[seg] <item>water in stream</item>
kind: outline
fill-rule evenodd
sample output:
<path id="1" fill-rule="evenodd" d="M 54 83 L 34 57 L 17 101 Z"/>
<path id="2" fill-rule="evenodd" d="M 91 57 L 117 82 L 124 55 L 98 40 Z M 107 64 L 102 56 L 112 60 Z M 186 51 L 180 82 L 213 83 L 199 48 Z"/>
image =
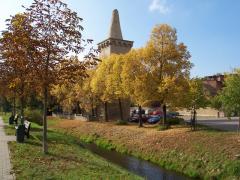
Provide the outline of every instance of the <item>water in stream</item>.
<path id="1" fill-rule="evenodd" d="M 94 144 L 84 144 L 85 149 L 86 148 L 92 152 L 115 164 L 129 171 L 142 177 L 144 177 L 148 180 L 186 180 L 190 178 L 188 178 L 183 176 L 183 175 L 170 171 L 165 170 L 154 164 L 150 162 L 143 160 L 137 158 L 132 156 L 122 154 L 115 151 L 112 151 L 101 148 Z"/>

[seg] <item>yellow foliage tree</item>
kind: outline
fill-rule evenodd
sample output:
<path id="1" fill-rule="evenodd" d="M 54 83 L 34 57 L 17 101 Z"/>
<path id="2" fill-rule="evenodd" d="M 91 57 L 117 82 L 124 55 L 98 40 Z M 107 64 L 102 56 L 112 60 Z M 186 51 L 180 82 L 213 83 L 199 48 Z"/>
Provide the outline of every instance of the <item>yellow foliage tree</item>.
<path id="1" fill-rule="evenodd" d="M 118 102 L 120 115 L 121 121 L 124 121 L 123 113 L 122 100 L 127 98 L 123 85 L 123 80 L 121 76 L 123 65 L 125 62 L 125 56 L 123 55 L 112 55 L 106 60 L 109 66 L 110 73 L 105 77 L 106 79 L 106 93 L 112 101 L 113 100 L 117 100 Z"/>
<path id="2" fill-rule="evenodd" d="M 196 127 L 196 110 L 200 108 L 203 108 L 207 106 L 209 102 L 206 91 L 204 90 L 202 80 L 198 78 L 194 78 L 190 80 L 189 81 L 189 89 L 186 93 L 187 95 L 184 99 L 185 107 L 191 110 L 193 115 L 191 121 L 192 119 L 192 127 L 194 131 Z"/>
<path id="3" fill-rule="evenodd" d="M 184 92 L 189 88 L 188 81 L 192 65 L 190 61 L 190 55 L 185 44 L 177 42 L 177 37 L 176 30 L 168 25 L 164 24 L 155 27 L 152 32 L 150 40 L 145 47 L 138 50 L 133 50 L 125 56 L 125 61 L 122 74 L 124 81 L 124 88 L 133 101 L 139 105 L 140 110 L 141 106 L 148 102 L 155 101 L 159 101 L 163 105 L 164 115 L 163 125 L 166 121 L 166 105 L 177 106 L 183 106 L 182 101 Z M 141 125 L 141 112 L 140 115 L 140 127 Z"/>
<path id="4" fill-rule="evenodd" d="M 122 77 L 121 79 L 122 66 L 124 62 L 124 57 L 126 56 L 120 55 L 114 55 L 114 54 L 102 60 L 102 61 L 97 68 L 95 74 L 94 74 L 91 82 L 91 86 L 94 94 L 98 96 L 104 103 L 105 119 L 107 122 L 108 118 L 108 103 L 117 100 L 119 105 L 120 118 L 123 120 L 122 103 L 122 98 L 125 98 L 125 92 L 122 85 Z"/>
<path id="5" fill-rule="evenodd" d="M 142 106 L 148 102 L 149 101 L 151 101 L 154 95 L 153 95 L 156 90 L 153 85 L 154 81 L 151 80 L 151 73 L 149 69 L 148 65 L 146 65 L 144 57 L 144 53 L 145 49 L 140 49 L 136 50 L 133 50 L 124 56 L 124 62 L 121 75 L 123 88 L 127 96 L 130 97 L 131 101 L 137 104 L 139 109 L 140 115 L 139 127 L 142 127 L 142 113 L 141 115 L 142 110 Z"/>
<path id="6" fill-rule="evenodd" d="M 164 24 L 163 25 L 159 25 L 154 28 L 151 35 L 150 40 L 147 45 L 146 48 L 145 62 L 150 71 L 152 76 L 151 78 L 155 85 L 157 90 L 154 95 L 156 99 L 160 101 L 163 106 L 164 118 L 163 125 L 166 121 L 166 105 L 178 106 L 182 106 L 180 99 L 181 99 L 182 95 L 188 88 L 187 82 L 189 78 L 192 65 L 190 61 L 190 54 L 188 51 L 186 46 L 182 43 L 177 43 L 177 33 L 175 29 L 168 25 Z"/>

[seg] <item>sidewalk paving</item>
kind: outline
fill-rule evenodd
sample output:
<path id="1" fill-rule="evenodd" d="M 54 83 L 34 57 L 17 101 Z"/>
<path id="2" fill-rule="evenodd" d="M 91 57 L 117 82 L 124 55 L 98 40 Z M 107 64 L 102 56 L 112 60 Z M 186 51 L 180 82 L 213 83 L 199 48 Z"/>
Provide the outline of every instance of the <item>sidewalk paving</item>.
<path id="1" fill-rule="evenodd" d="M 14 180 L 15 178 L 14 174 L 11 173 L 10 154 L 9 156 L 8 142 L 11 141 L 15 141 L 16 139 L 16 137 L 14 136 L 6 136 L 3 127 L 4 129 L 4 121 L 3 123 L 1 116 L 0 118 L 0 180 Z"/>

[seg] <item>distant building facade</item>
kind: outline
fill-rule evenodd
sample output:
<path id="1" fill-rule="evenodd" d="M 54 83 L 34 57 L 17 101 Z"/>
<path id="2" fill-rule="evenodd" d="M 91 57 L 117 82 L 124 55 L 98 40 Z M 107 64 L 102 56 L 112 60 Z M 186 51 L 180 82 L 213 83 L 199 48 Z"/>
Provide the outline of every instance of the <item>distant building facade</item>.
<path id="1" fill-rule="evenodd" d="M 203 85 L 205 89 L 209 92 L 209 95 L 213 96 L 217 95 L 217 94 L 224 86 L 224 78 L 225 76 L 221 74 L 217 74 L 219 75 L 208 76 L 204 77 L 203 80 Z"/>
<path id="2" fill-rule="evenodd" d="M 204 90 L 206 90 L 208 94 L 209 95 L 213 97 L 217 95 L 222 89 L 224 86 L 224 79 L 226 78 L 225 75 L 219 74 L 211 76 L 207 76 L 203 78 L 202 77 L 203 86 Z M 217 110 L 210 107 L 206 107 L 208 108 L 202 108 L 197 110 L 197 113 L 198 117 L 223 117 L 225 116 L 224 112 L 220 111 Z M 184 109 L 179 111 L 179 113 L 182 115 L 189 116 L 191 115 L 191 111 L 187 110 L 188 109 Z"/>

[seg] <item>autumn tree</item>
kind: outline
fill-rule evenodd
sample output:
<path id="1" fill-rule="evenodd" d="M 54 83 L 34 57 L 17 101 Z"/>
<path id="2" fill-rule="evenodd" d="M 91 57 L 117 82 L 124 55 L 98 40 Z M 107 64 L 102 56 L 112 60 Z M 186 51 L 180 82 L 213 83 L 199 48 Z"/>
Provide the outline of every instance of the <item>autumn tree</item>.
<path id="1" fill-rule="evenodd" d="M 217 96 L 211 97 L 210 102 L 210 106 L 215 109 L 218 110 L 218 119 L 220 115 L 220 111 L 224 110 L 223 109 L 223 107 L 220 96 L 219 95 L 215 95 Z"/>
<path id="2" fill-rule="evenodd" d="M 91 80 L 91 84 L 90 84 L 92 91 L 95 95 L 99 97 L 99 99 L 103 102 L 104 106 L 104 117 L 105 121 L 107 121 L 109 120 L 108 115 L 108 103 L 111 102 L 112 97 L 110 96 L 106 90 L 107 89 L 106 78 L 111 71 L 111 68 L 112 64 L 111 64 L 106 60 L 108 59 L 103 59 L 99 64 Z"/>
<path id="3" fill-rule="evenodd" d="M 191 118 L 193 130 L 197 129 L 196 128 L 196 110 L 200 108 L 204 108 L 208 105 L 209 101 L 207 97 L 207 94 L 203 87 L 203 84 L 201 79 L 197 78 L 194 78 L 189 81 L 189 87 L 190 85 L 189 91 L 186 92 L 187 96 L 185 96 L 184 104 L 185 104 L 187 108 L 191 110 L 192 114 L 192 120 Z"/>
<path id="4" fill-rule="evenodd" d="M 123 65 L 125 62 L 125 56 L 123 55 L 119 55 L 113 54 L 115 55 L 112 55 L 108 58 L 106 60 L 109 67 L 108 66 L 108 70 L 111 71 L 105 77 L 106 85 L 106 89 L 105 93 L 110 97 L 111 101 L 118 101 L 120 120 L 123 121 L 124 121 L 123 112 L 123 100 L 126 100 L 128 96 L 126 95 L 125 90 L 123 86 L 123 80 L 121 76 L 122 71 L 123 69 Z"/>
<path id="5" fill-rule="evenodd" d="M 34 49 L 30 46 L 33 46 L 34 42 L 31 38 L 31 34 L 33 29 L 26 15 L 22 14 L 18 14 L 9 19 L 8 18 L 7 30 L 4 31 L 0 40 L 1 62 L 1 69 L 0 67 L 2 78 L 1 78 L 4 82 L 5 88 L 10 90 L 12 95 L 14 96 L 14 110 L 15 108 L 15 102 L 16 94 L 19 98 L 20 104 L 20 108 L 21 116 L 24 117 L 24 104 L 26 96 L 27 88 L 28 90 L 32 80 L 31 76 L 32 70 L 31 72 L 32 66 L 31 62 L 28 54 L 34 54 Z M 15 109 L 14 112 L 15 115 Z"/>
<path id="6" fill-rule="evenodd" d="M 9 91 L 6 85 L 6 82 L 3 80 L 5 79 L 3 74 L 1 72 L 0 79 L 0 102 L 1 112 L 10 112 L 8 111 L 12 110 L 12 114 L 14 114 L 14 110 L 11 103 L 12 103 L 11 99 L 8 97 L 12 97 L 10 96 L 11 92 L 9 95 Z M 1 66 L 0 68 L 1 70 Z"/>
<path id="7" fill-rule="evenodd" d="M 151 72 L 149 71 L 149 67 L 145 63 L 143 52 L 144 52 L 144 48 L 136 50 L 131 50 L 128 54 L 124 55 L 124 62 L 121 75 L 123 88 L 126 94 L 130 99 L 131 101 L 138 105 L 139 113 L 139 127 L 143 127 L 142 116 L 142 106 L 143 106 L 147 103 L 153 99 L 155 90 L 154 87 L 154 83 L 155 83 L 152 79 Z"/>
<path id="8" fill-rule="evenodd" d="M 220 91 L 219 97 L 223 107 L 224 111 L 231 114 L 236 112 L 239 117 L 239 119 L 238 132 L 240 129 L 240 69 L 235 69 L 232 73 L 227 75 L 225 81 L 225 86 L 221 92 Z"/>
<path id="9" fill-rule="evenodd" d="M 78 58 L 69 58 L 70 55 L 73 56 L 83 52 L 85 44 L 91 42 L 91 40 L 84 40 L 82 37 L 83 28 L 80 23 L 81 23 L 82 19 L 78 17 L 77 13 L 68 8 L 67 4 L 64 3 L 59 0 L 35 0 L 29 8 L 25 8 L 29 19 L 34 30 L 32 33 L 36 38 L 39 43 L 37 47 L 38 51 L 37 56 L 33 56 L 35 77 L 37 84 L 41 87 L 41 91 L 43 99 L 43 150 L 46 154 L 48 150 L 47 145 L 47 111 L 49 92 L 51 86 L 59 82 L 59 80 L 63 81 L 67 79 L 73 81 L 76 76 L 86 77 L 86 65 L 94 63 L 94 59 L 86 63 L 85 61 L 79 61 Z M 87 54 L 88 55 L 87 59 L 92 58 L 92 52 Z"/>
<path id="10" fill-rule="evenodd" d="M 151 35 L 150 40 L 146 46 L 145 65 L 148 69 L 151 75 L 151 80 L 153 84 L 152 88 L 156 90 L 153 96 L 154 100 L 158 100 L 163 105 L 164 117 L 163 123 L 165 126 L 166 118 L 166 110 L 167 104 L 178 105 L 177 101 L 181 94 L 187 87 L 185 81 L 189 79 L 190 71 L 192 65 L 190 61 L 190 54 L 186 46 L 182 43 L 178 43 L 177 38 L 177 34 L 176 30 L 167 24 L 157 25 L 153 30 Z"/>
<path id="11" fill-rule="evenodd" d="M 73 91 L 74 85 L 74 84 L 67 82 L 64 84 L 57 84 L 52 87 L 50 91 L 50 94 L 55 97 L 58 103 L 59 103 L 65 113 L 66 112 L 71 113 L 76 104 L 76 97 L 74 89 Z"/>
<path id="12" fill-rule="evenodd" d="M 113 103 L 118 102 L 120 120 L 122 121 L 124 120 L 123 113 L 123 100 L 126 100 L 127 97 L 124 89 L 122 84 L 123 82 L 121 75 L 122 71 L 122 69 L 125 59 L 125 55 L 120 55 L 114 54 L 108 57 L 109 58 L 102 59 L 102 61 L 97 67 L 96 71 L 93 75 L 91 85 L 94 94 L 97 96 L 104 102 L 105 120 L 108 120 L 108 103 Z"/>
<path id="13" fill-rule="evenodd" d="M 96 95 L 93 91 L 91 84 L 92 80 L 94 77 L 95 73 L 95 69 L 90 69 L 86 72 L 88 73 L 88 77 L 83 80 L 84 81 L 79 81 L 75 86 L 73 90 L 76 92 L 76 99 L 81 109 L 83 109 L 85 112 L 90 113 L 92 117 L 97 116 L 95 117 L 99 118 L 99 115 L 97 109 L 98 105 L 102 102 L 100 102 L 100 96 L 99 98 L 97 93 Z"/>
<path id="14" fill-rule="evenodd" d="M 74 110 L 80 108 L 80 106 L 84 109 L 88 111 L 92 111 L 93 107 L 94 109 L 92 99 L 93 97 L 90 85 L 91 76 L 89 76 L 89 70 L 88 72 L 88 77 L 84 78 L 72 83 L 73 82 L 66 81 L 63 83 L 59 83 L 55 85 L 52 87 L 50 92 L 52 96 L 54 96 L 64 112 L 72 113 Z"/>
<path id="15" fill-rule="evenodd" d="M 190 56 L 186 46 L 182 43 L 177 43 L 177 37 L 176 30 L 167 25 L 161 25 L 155 27 L 152 32 L 151 37 L 146 46 L 136 51 L 132 51 L 125 56 L 125 62 L 122 75 L 124 79 L 124 88 L 132 100 L 139 105 L 140 119 L 139 126 L 142 127 L 141 116 L 141 108 L 143 105 L 158 101 L 163 105 L 164 115 L 163 123 L 165 126 L 166 118 L 166 105 L 177 106 L 182 106 L 182 94 L 189 88 L 188 83 L 189 76 L 192 65 L 189 60 Z"/>

